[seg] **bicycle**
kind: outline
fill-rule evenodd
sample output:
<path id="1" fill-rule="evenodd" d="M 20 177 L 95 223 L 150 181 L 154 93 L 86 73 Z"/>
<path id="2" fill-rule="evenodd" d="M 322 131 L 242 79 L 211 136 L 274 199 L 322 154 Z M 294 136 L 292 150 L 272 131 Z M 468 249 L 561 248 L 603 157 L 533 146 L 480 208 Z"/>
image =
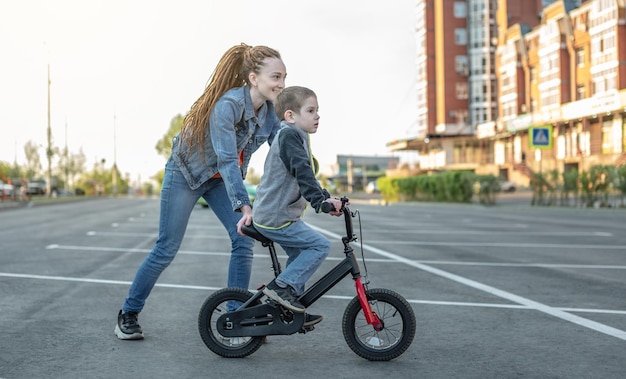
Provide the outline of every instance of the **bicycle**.
<path id="1" fill-rule="evenodd" d="M 345 258 L 307 289 L 298 300 L 307 308 L 350 273 L 354 281 L 357 295 L 348 303 L 342 319 L 342 329 L 345 340 L 352 351 L 361 357 L 371 361 L 388 361 L 398 357 L 406 351 L 413 341 L 416 329 L 416 322 L 414 312 L 406 299 L 394 291 L 382 288 L 368 289 L 369 281 L 363 280 L 357 258 L 351 245 L 357 238 L 353 231 L 353 218 L 361 214 L 357 211 L 352 213 L 347 205 L 349 199 L 343 196 L 341 210 L 344 216 L 346 235 L 342 237 Z M 198 321 L 199 332 L 205 345 L 215 354 L 229 358 L 240 358 L 248 356 L 259 349 L 268 335 L 289 335 L 298 333 L 306 333 L 314 329 L 312 325 L 304 326 L 305 314 L 292 312 L 266 297 L 262 291 L 265 285 L 261 285 L 256 294 L 242 288 L 226 288 L 216 291 L 205 300 L 200 310 Z M 243 232 L 261 242 L 264 247 L 268 247 L 275 278 L 281 273 L 282 268 L 277 256 L 273 242 L 262 235 L 252 225 L 241 228 Z M 363 250 L 361 245 L 362 260 L 367 279 L 367 271 Z"/>

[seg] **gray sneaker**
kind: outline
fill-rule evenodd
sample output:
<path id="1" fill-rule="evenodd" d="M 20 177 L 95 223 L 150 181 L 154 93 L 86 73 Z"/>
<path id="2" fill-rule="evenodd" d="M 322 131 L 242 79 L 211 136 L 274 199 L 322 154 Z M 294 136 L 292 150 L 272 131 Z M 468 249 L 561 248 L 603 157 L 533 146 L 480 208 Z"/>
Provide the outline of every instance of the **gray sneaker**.
<path id="1" fill-rule="evenodd" d="M 138 322 L 138 314 L 135 312 L 130 312 L 122 313 L 122 310 L 119 310 L 117 324 L 114 331 L 116 335 L 119 339 L 126 340 L 136 340 L 144 338 L 142 329 Z"/>
<path id="2" fill-rule="evenodd" d="M 295 296 L 291 287 L 283 288 L 279 287 L 274 280 L 263 289 L 263 293 L 269 298 L 275 301 L 286 308 L 296 313 L 305 313 L 305 307 L 298 301 L 296 296 Z"/>

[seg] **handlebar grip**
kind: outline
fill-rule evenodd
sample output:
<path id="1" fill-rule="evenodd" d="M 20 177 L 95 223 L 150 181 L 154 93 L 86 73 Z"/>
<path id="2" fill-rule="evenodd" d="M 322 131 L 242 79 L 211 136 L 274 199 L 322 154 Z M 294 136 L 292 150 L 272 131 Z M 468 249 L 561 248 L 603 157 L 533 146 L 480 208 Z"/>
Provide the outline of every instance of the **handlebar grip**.
<path id="1" fill-rule="evenodd" d="M 335 210 L 333 204 L 327 202 L 323 202 L 321 206 L 321 211 L 324 213 L 328 213 Z"/>

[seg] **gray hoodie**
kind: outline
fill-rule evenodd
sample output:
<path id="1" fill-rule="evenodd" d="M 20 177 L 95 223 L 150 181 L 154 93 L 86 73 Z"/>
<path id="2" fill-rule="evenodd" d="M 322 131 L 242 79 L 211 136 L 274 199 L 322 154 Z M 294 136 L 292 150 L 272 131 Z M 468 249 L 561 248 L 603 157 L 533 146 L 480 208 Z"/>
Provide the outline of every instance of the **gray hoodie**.
<path id="1" fill-rule="evenodd" d="M 267 155 L 264 167 L 264 173 L 258 186 L 253 209 L 253 221 L 256 226 L 262 228 L 280 229 L 301 218 L 308 201 L 319 214 L 322 202 L 330 196 L 327 191 L 322 188 L 316 178 L 317 162 L 311 153 L 309 133 L 292 124 L 283 121 L 280 129 L 273 142 Z"/>

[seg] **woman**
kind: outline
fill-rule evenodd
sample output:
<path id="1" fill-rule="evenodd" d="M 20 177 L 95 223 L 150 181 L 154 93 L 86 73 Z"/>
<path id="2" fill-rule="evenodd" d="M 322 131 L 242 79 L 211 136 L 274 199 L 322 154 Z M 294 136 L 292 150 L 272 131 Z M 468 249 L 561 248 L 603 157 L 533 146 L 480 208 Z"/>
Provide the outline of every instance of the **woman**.
<path id="1" fill-rule="evenodd" d="M 264 142 L 270 143 L 281 126 L 274 110 L 273 103 L 285 86 L 286 70 L 279 53 L 275 50 L 264 46 L 250 46 L 242 44 L 231 48 L 222 56 L 204 92 L 194 104 L 185 118 L 181 132 L 173 141 L 172 153 L 165 167 L 165 174 L 162 187 L 159 234 L 156 244 L 139 268 L 118 317 L 115 333 L 119 339 L 143 339 L 143 332 L 138 322 L 138 316 L 158 278 L 163 271 L 173 260 L 181 244 L 191 212 L 200 196 L 204 198 L 226 229 L 230 237 L 232 247 L 228 278 L 228 287 L 248 288 L 251 272 L 254 240 L 239 233 L 243 224 L 250 225 L 252 217 L 252 208 L 243 182 L 251 156 Z"/>

